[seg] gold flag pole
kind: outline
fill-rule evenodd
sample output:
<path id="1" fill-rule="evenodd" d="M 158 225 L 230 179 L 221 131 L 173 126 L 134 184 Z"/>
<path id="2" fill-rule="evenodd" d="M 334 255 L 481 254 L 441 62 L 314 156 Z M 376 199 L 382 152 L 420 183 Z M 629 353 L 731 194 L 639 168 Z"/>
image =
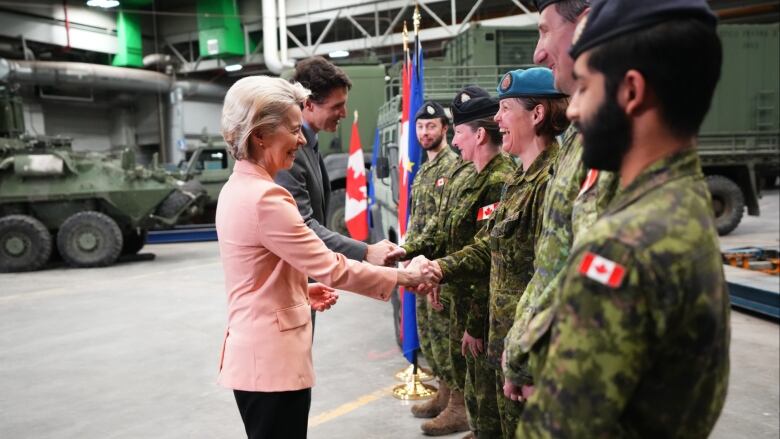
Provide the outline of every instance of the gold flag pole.
<path id="1" fill-rule="evenodd" d="M 393 389 L 393 396 L 398 399 L 405 400 L 416 400 L 432 398 L 437 394 L 437 389 L 433 386 L 423 383 L 423 381 L 429 381 L 433 379 L 433 374 L 431 370 L 418 367 L 417 350 L 413 354 L 413 361 L 409 366 L 396 373 L 395 377 L 404 383 L 397 386 Z M 408 31 L 406 25 L 406 21 L 404 21 L 403 34 L 404 60 L 408 59 Z M 415 36 L 417 37 L 419 31 L 420 17 L 418 5 L 416 3 L 413 18 Z"/>

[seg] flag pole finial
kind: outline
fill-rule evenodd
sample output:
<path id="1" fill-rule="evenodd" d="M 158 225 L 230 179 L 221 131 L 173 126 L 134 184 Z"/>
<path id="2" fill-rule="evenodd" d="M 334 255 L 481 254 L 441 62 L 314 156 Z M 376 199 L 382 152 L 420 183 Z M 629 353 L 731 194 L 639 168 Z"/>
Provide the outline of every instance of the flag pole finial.
<path id="1" fill-rule="evenodd" d="M 354 123 L 357 123 L 358 121 L 358 110 L 355 110 L 354 113 Z"/>
<path id="2" fill-rule="evenodd" d="M 403 49 L 405 52 L 408 51 L 408 41 L 409 37 L 408 36 L 408 32 L 406 22 L 406 20 L 404 20 L 403 25 L 402 39 L 403 43 Z"/>
<path id="3" fill-rule="evenodd" d="M 414 31 L 415 35 L 418 35 L 420 26 L 421 16 L 419 12 L 419 6 L 416 2 L 415 5 L 415 9 L 413 15 L 413 19 Z"/>

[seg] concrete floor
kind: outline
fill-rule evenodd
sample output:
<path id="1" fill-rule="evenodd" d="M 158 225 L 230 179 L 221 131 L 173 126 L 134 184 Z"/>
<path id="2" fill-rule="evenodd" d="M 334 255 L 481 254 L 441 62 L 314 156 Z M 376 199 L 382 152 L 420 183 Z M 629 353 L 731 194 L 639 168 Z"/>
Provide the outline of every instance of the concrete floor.
<path id="1" fill-rule="evenodd" d="M 244 434 L 231 392 L 215 385 L 217 359 L 225 321 L 225 305 L 222 278 L 216 243 L 153 245 L 144 250 L 156 254 L 155 261 L 124 262 L 104 269 L 72 269 L 56 268 L 34 273 L 0 274 L 0 438 L 239 438 Z M 408 405 L 389 396 L 394 373 L 406 365 L 393 340 L 392 310 L 390 304 L 344 293 L 336 307 L 318 316 L 313 355 L 319 383 L 314 387 L 310 423 L 310 438 L 420 438 L 419 421 L 409 415 Z M 780 331 L 776 323 L 736 311 L 732 313 L 732 370 L 727 404 L 712 437 L 719 438 L 776 438 L 780 429 Z M 761 202 L 767 205 L 764 218 L 747 218 L 723 248 L 740 246 L 758 233 L 767 233 L 768 245 L 776 245 L 780 236 L 777 216 L 779 193 L 773 192 Z"/>

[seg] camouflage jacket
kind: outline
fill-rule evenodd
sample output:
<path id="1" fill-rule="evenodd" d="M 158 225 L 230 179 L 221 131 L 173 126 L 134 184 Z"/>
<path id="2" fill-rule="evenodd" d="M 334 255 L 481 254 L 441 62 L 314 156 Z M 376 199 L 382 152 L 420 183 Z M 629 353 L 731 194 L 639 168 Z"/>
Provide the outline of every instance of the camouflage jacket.
<path id="1" fill-rule="evenodd" d="M 536 270 L 517 306 L 513 325 L 505 340 L 506 363 L 504 369 L 505 376 L 517 384 L 531 383 L 532 379 L 527 367 L 527 358 L 517 347 L 518 341 L 525 331 L 531 318 L 538 312 L 550 306 L 553 294 L 562 281 L 563 271 L 575 238 L 583 234 L 597 219 L 617 191 L 618 181 L 614 174 L 606 172 L 588 171 L 581 162 L 583 148 L 577 131 L 572 125 L 565 133 L 553 176 L 545 195 L 542 234 L 538 241 L 534 262 Z"/>
<path id="2" fill-rule="evenodd" d="M 578 243 L 567 266 L 563 286 L 552 307 L 534 317 L 519 346 L 530 354 L 530 365 L 538 379 L 518 427 L 517 437 L 594 437 L 705 438 L 711 432 L 725 401 L 729 369 L 729 302 L 709 196 L 696 150 L 690 149 L 656 162 L 641 173 L 609 206 L 607 211 Z"/>
<path id="3" fill-rule="evenodd" d="M 488 363 L 499 369 L 504 337 L 512 324 L 517 303 L 533 273 L 534 248 L 541 230 L 542 205 L 547 184 L 550 178 L 550 168 L 558 154 L 559 146 L 555 143 L 541 153 L 525 173 L 520 167 L 503 189 L 499 204 L 486 223 L 470 245 L 437 261 L 441 267 L 445 283 L 451 279 L 477 276 L 484 277 L 489 273 L 489 327 L 487 349 Z M 479 214 L 485 216 L 492 207 L 486 206 L 481 209 Z"/>
<path id="4" fill-rule="evenodd" d="M 431 259 L 437 258 L 459 250 L 472 242 L 482 224 L 488 219 L 479 217 L 479 211 L 483 207 L 492 205 L 499 201 L 503 187 L 516 169 L 513 159 L 500 152 L 478 174 L 472 162 L 462 162 L 451 171 L 441 202 L 441 206 L 438 217 L 430 219 L 421 233 L 416 235 L 414 240 L 406 242 L 403 246 L 409 258 L 422 254 Z M 487 318 L 488 285 L 483 282 L 473 282 L 466 280 L 462 282 L 453 281 L 443 287 L 442 294 L 458 294 L 458 300 L 468 300 L 469 315 L 465 324 L 467 332 L 478 338 L 484 338 Z"/>
<path id="5" fill-rule="evenodd" d="M 441 152 L 437 154 L 435 158 L 422 164 L 415 177 L 412 187 L 410 217 L 406 233 L 405 240 L 414 239 L 415 235 L 421 232 L 429 218 L 434 217 L 439 210 L 441 196 L 446 185 L 446 176 L 460 157 L 448 146 L 445 146 Z"/>

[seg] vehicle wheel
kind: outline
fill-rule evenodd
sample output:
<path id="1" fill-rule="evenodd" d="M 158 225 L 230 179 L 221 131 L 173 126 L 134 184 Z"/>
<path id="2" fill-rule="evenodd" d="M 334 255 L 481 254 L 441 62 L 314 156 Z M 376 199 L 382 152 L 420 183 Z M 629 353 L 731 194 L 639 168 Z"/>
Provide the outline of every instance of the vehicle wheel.
<path id="1" fill-rule="evenodd" d="M 26 215 L 8 215 L 0 219 L 0 272 L 16 272 L 37 270 L 43 267 L 50 258 L 52 251 L 52 236 L 45 226 L 38 220 Z"/>
<path id="2" fill-rule="evenodd" d="M 144 246 L 146 242 L 148 232 L 145 230 L 141 230 L 140 233 L 134 229 L 129 232 L 123 235 L 123 245 L 121 255 L 130 255 L 137 254 Z"/>
<path id="3" fill-rule="evenodd" d="M 346 191 L 343 189 L 339 189 L 332 192 L 328 208 L 327 223 L 327 227 L 331 230 L 346 236 L 350 236 L 345 221 L 345 203 Z"/>
<path id="4" fill-rule="evenodd" d="M 707 184 L 712 197 L 712 202 L 716 227 L 719 235 L 723 236 L 733 231 L 738 225 L 743 217 L 745 204 L 742 192 L 738 185 L 728 178 L 720 175 L 707 176 Z"/>
<path id="5" fill-rule="evenodd" d="M 401 329 L 402 331 L 401 322 L 401 317 L 402 313 L 401 308 L 401 302 L 399 294 L 399 290 L 397 286 L 391 294 L 391 302 L 393 309 L 393 316 L 395 335 L 396 342 L 399 348 L 403 348 L 402 344 Z"/>
<path id="6" fill-rule="evenodd" d="M 57 247 L 65 262 L 74 267 L 94 267 L 105 266 L 113 264 L 122 252 L 123 242 L 122 232 L 114 220 L 103 213 L 92 211 L 83 211 L 70 216 L 61 226 L 57 235 Z"/>
<path id="7" fill-rule="evenodd" d="M 192 200 L 200 196 L 206 192 L 202 184 L 198 181 L 192 180 L 187 182 L 179 189 L 175 190 L 169 194 L 157 208 L 155 214 L 164 218 L 173 218 L 182 211 L 185 207 L 192 203 Z"/>

